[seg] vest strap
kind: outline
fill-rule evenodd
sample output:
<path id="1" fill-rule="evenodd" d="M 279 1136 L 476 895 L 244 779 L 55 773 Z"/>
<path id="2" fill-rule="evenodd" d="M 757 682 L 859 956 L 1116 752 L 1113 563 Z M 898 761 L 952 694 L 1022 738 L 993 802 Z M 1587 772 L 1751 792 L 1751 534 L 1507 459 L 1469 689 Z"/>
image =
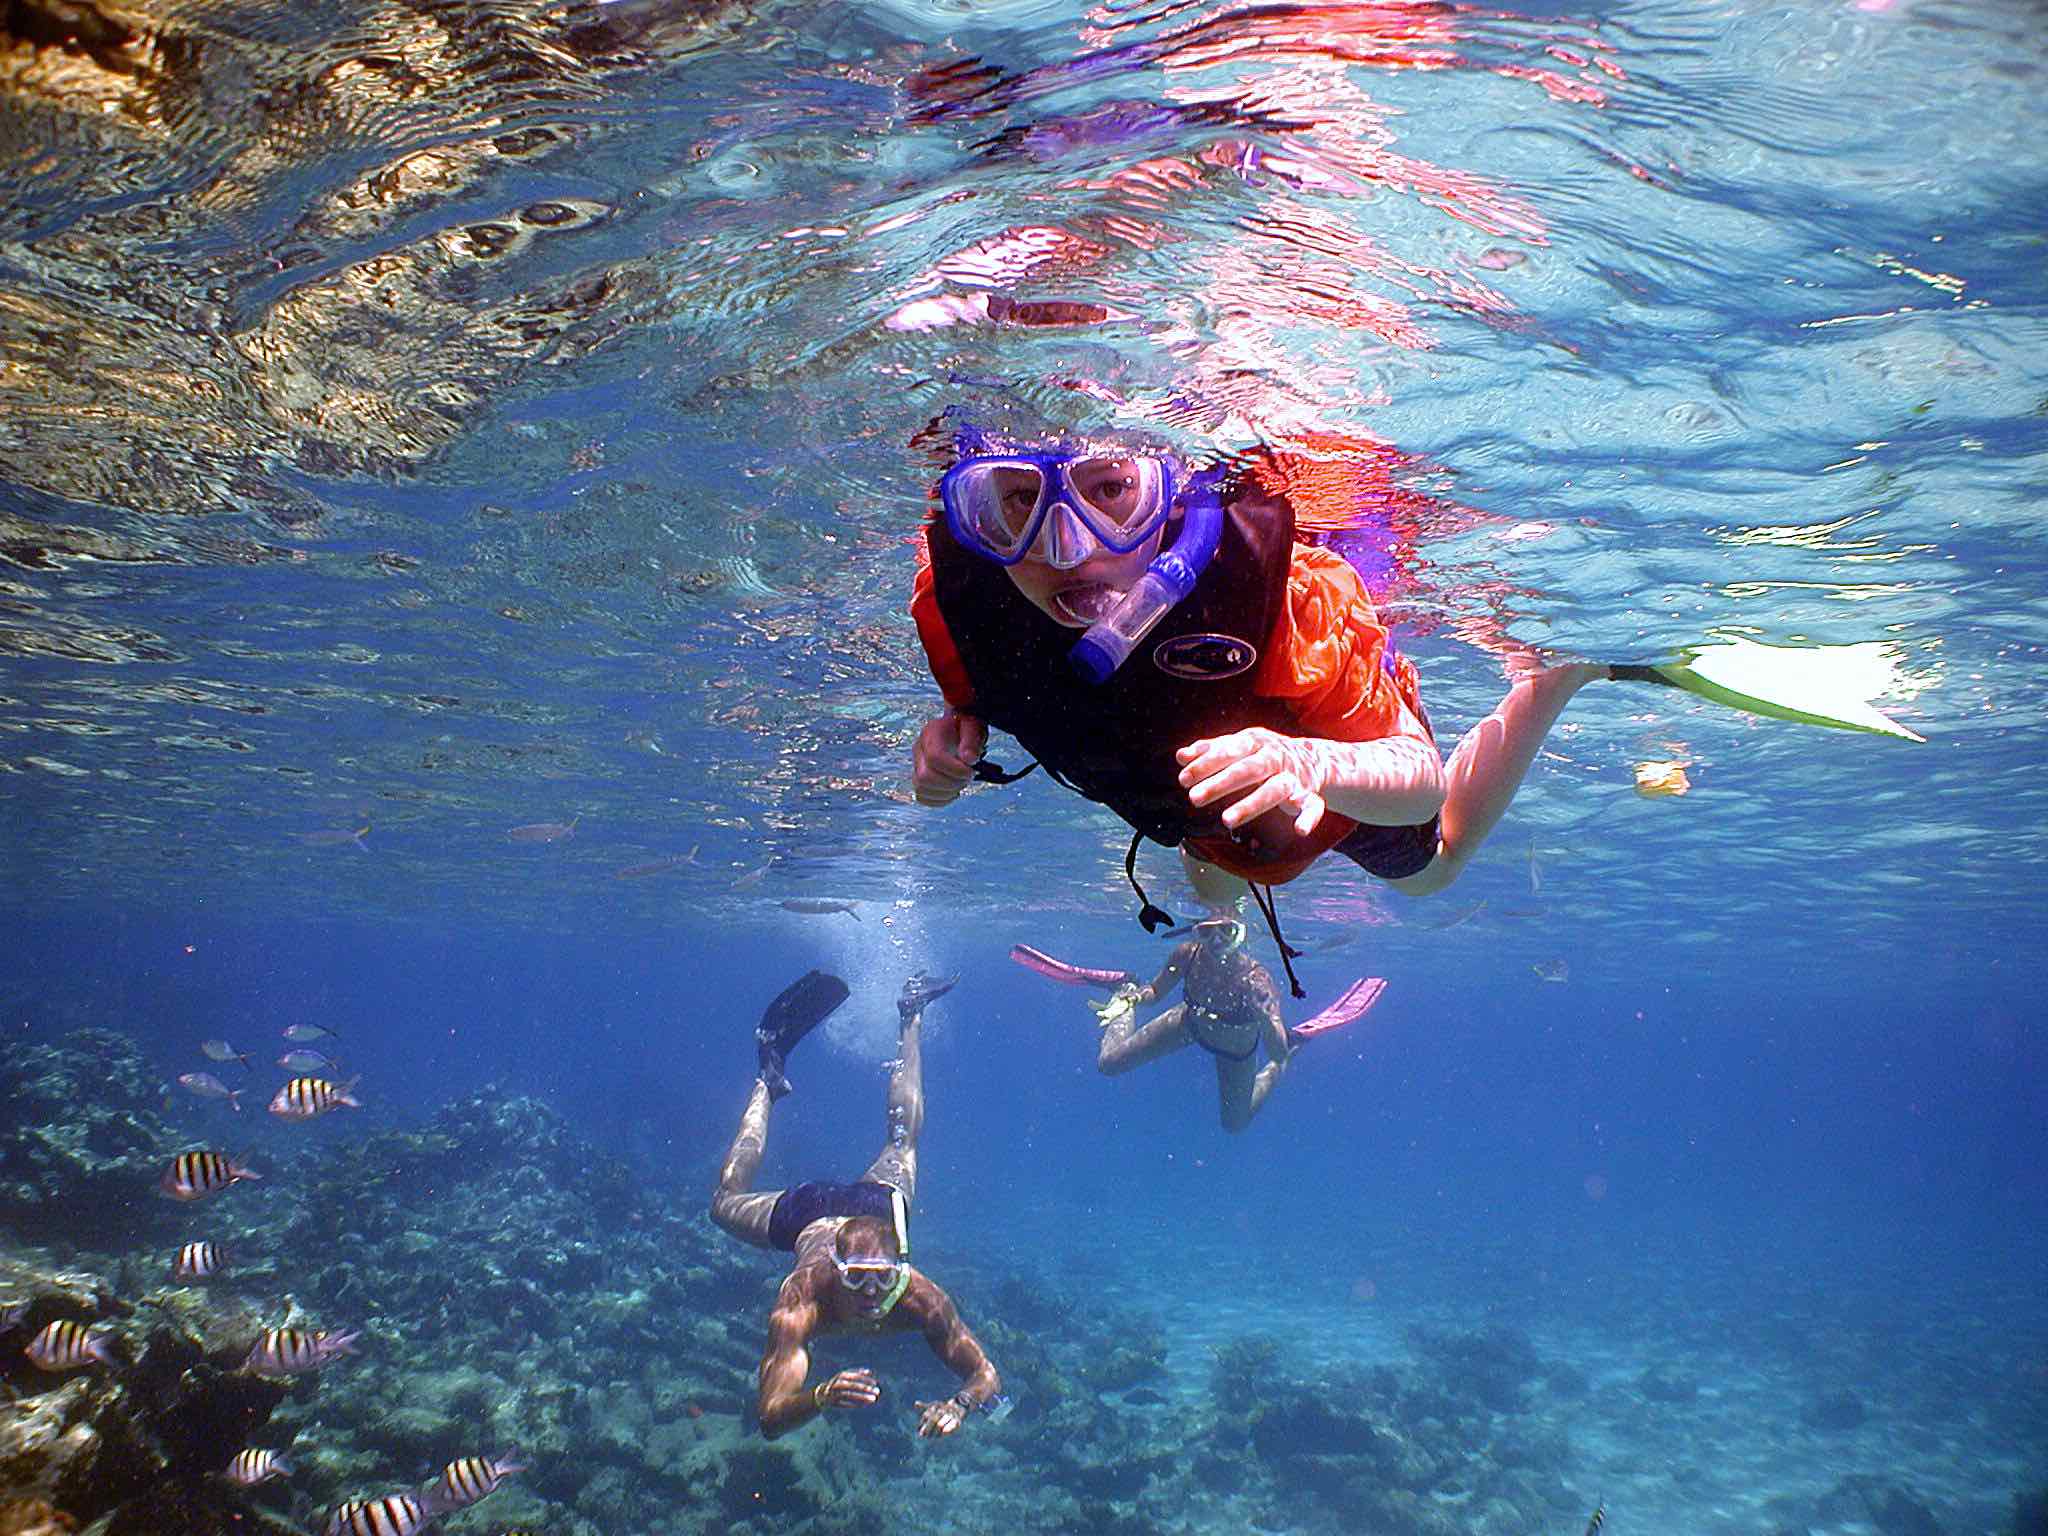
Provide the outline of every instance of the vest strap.
<path id="1" fill-rule="evenodd" d="M 1144 833 L 1134 832 L 1127 850 L 1125 862 L 1125 872 L 1128 880 L 1142 904 L 1138 919 L 1148 934 L 1157 932 L 1161 927 L 1170 928 L 1177 926 L 1177 920 L 1168 912 L 1152 903 L 1137 878 L 1135 872 L 1135 858 Z"/>
<path id="2" fill-rule="evenodd" d="M 1304 998 L 1306 994 L 1292 966 L 1292 960 L 1302 953 L 1285 942 L 1281 932 L 1272 887 L 1250 883 L 1250 890 L 1268 924 L 1269 930 L 1281 954 L 1284 970 L 1294 999 Z"/>

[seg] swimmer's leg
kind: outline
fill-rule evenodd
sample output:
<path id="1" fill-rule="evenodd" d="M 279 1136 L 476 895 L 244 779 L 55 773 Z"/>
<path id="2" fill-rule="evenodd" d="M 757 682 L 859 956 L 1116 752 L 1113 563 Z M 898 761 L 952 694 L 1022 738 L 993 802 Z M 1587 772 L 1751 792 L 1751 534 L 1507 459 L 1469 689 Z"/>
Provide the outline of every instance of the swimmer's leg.
<path id="1" fill-rule="evenodd" d="M 1496 709 L 1461 739 L 1446 766 L 1447 794 L 1442 812 L 1439 849 L 1432 863 L 1417 874 L 1385 882 L 1394 889 L 1410 895 L 1425 895 L 1446 888 L 1458 877 L 1507 810 L 1554 723 L 1577 691 L 1589 682 L 1609 676 L 1605 664 L 1577 663 L 1536 671 L 1518 679 Z"/>
<path id="2" fill-rule="evenodd" d="M 1186 1005 L 1178 1004 L 1141 1026 L 1137 1026 L 1135 1011 L 1125 1013 L 1103 1028 L 1098 1054 L 1098 1069 L 1106 1075 L 1118 1075 L 1177 1051 L 1190 1043 L 1183 1021 Z"/>
<path id="3" fill-rule="evenodd" d="M 711 1201 L 710 1213 L 715 1224 L 742 1241 L 763 1248 L 773 1247 L 769 1239 L 770 1220 L 781 1191 L 753 1192 L 751 1187 L 762 1161 L 772 1100 L 768 1084 L 757 1077 L 736 1133 L 723 1162 L 719 1182 Z"/>
<path id="4" fill-rule="evenodd" d="M 1285 1062 L 1277 1060 L 1270 1061 L 1262 1067 L 1255 1067 L 1255 1057 L 1237 1061 L 1218 1056 L 1216 1063 L 1221 1123 L 1225 1132 L 1236 1133 L 1245 1130 L 1259 1111 L 1285 1070 Z"/>

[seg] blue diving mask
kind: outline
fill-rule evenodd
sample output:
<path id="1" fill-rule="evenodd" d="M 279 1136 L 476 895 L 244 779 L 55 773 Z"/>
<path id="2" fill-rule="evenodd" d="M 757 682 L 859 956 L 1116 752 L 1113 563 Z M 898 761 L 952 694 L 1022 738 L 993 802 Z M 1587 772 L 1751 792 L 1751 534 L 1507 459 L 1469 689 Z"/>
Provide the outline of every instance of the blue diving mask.
<path id="1" fill-rule="evenodd" d="M 1151 539 L 1168 515 L 1175 497 L 1174 473 L 1167 459 L 1151 456 L 1118 459 L 1036 451 L 967 456 L 945 473 L 938 488 L 952 533 L 963 546 L 1006 567 L 1021 562 L 1043 541 L 1040 558 L 1057 568 L 1069 570 L 1102 549 L 1126 555 Z"/>
<path id="2" fill-rule="evenodd" d="M 1180 535 L 1076 642 L 1068 657 L 1077 674 L 1093 684 L 1106 682 L 1150 630 L 1190 592 L 1218 548 L 1223 520 L 1218 469 L 1184 477 L 1172 461 L 1158 454 L 1116 458 L 1057 451 L 986 452 L 987 441 L 971 429 L 962 433 L 963 456 L 940 480 L 939 493 L 951 533 L 966 549 L 1009 568 L 1021 562 L 1040 545 L 1039 558 L 1056 569 L 1072 569 L 1102 550 L 1124 555 L 1140 548 L 1164 526 L 1178 501 L 1184 513 Z"/>

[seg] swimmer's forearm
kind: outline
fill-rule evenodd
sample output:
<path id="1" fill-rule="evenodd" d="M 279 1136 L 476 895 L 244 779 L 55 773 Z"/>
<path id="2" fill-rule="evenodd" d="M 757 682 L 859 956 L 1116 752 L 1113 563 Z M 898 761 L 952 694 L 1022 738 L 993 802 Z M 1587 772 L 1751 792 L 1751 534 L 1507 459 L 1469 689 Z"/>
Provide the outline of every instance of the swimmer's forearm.
<path id="1" fill-rule="evenodd" d="M 1410 826 L 1427 822 L 1442 810 L 1447 789 L 1443 760 L 1432 742 L 1408 736 L 1395 736 L 1373 741 L 1351 743 L 1317 739 L 1311 745 L 1323 773 L 1322 796 L 1330 809 L 1359 822 L 1383 826 Z"/>

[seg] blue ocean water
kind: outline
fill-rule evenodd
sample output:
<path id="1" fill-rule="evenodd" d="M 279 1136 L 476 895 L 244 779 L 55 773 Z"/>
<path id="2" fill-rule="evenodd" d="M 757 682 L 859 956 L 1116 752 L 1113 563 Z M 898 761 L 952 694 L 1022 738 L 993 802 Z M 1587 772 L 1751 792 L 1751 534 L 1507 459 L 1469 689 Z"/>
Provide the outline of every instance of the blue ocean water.
<path id="1" fill-rule="evenodd" d="M 680 1216 L 701 1212 L 748 1087 L 759 1010 L 806 968 L 844 975 L 852 1000 L 794 1060 L 764 1179 L 854 1178 L 880 1145 L 897 987 L 916 969 L 960 973 L 929 1019 L 917 1256 L 979 1326 L 1164 1339 L 1157 1405 L 1107 1402 L 1153 1437 L 1153 1494 L 1088 1492 L 1020 1435 L 1036 1405 L 913 1459 L 909 1400 L 948 1385 L 916 1338 L 820 1351 L 890 1381 L 878 1433 L 807 1427 L 902 1529 L 1370 1530 L 1387 1515 L 1285 1470 L 1188 1491 L 1218 1359 L 1267 1340 L 1276 1376 L 1327 1393 L 1380 1365 L 1458 1373 L 1419 1339 L 1513 1336 L 1555 1369 L 1504 1424 L 1461 1423 L 1471 1447 L 1542 1441 L 1539 1506 L 1440 1482 L 1421 1531 L 1576 1530 L 1603 1500 L 1612 1532 L 2008 1531 L 2016 1496 L 2048 1479 L 2048 1043 L 2043 1034 L 2040 503 L 2048 463 L 2041 28 L 2027 3 L 1157 6 L 919 0 L 683 7 L 144 8 L 128 57 L 21 26 L 0 114 L 0 740 L 9 1052 L 91 1025 L 139 1040 L 179 1132 L 264 1158 L 420 1126 L 485 1088 L 537 1097 Z M 1763 720 L 1665 691 L 1598 685 L 1574 701 L 1484 854 L 1452 891 L 1415 903 L 1327 863 L 1279 891 L 1311 1011 L 1359 975 L 1389 983 L 1368 1018 L 1307 1047 L 1250 1130 L 1227 1136 L 1196 1053 L 1105 1080 L 1084 998 L 1009 962 L 1011 944 L 1148 972 L 1163 951 L 1135 922 L 1120 822 L 1036 777 L 931 811 L 908 796 L 908 748 L 938 698 L 906 610 L 935 422 L 950 409 L 1009 424 L 1139 432 L 1195 456 L 1329 433 L 1385 448 L 1399 533 L 1385 605 L 1446 748 L 1494 706 L 1510 651 L 1647 662 L 1711 640 L 1887 647 L 1887 709 L 1924 744 Z M 332 1027 L 367 1106 L 305 1127 L 243 1123 L 169 1085 L 216 1036 L 267 1059 L 296 1022 Z M 650 1489 L 636 1529 L 737 1529 L 718 1508 Z M 1147 848 L 1139 872 L 1168 908 L 1193 910 L 1168 852 Z M 611 1528 L 566 1498 L 533 1515 L 578 1533 Z M 1638 792 L 1656 764 L 1682 764 L 1686 793 Z M 406 1318 L 387 1318 L 382 1373 L 405 1359 Z"/>

